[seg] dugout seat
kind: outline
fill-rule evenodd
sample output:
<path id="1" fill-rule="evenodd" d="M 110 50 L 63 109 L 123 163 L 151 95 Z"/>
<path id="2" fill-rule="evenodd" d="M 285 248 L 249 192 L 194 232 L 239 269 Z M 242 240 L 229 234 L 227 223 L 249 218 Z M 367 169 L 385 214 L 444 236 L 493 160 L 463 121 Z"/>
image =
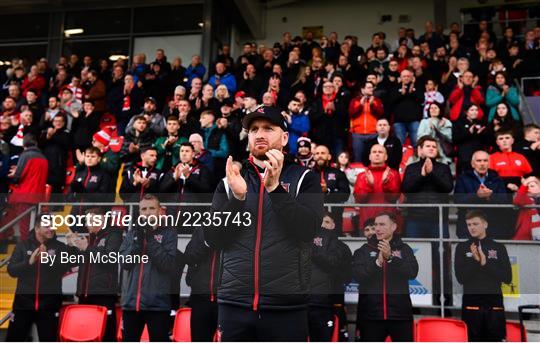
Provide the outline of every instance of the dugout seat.
<path id="1" fill-rule="evenodd" d="M 515 322 L 507 321 L 506 324 L 506 334 L 507 332 L 506 341 L 509 342 L 522 342 L 521 333 L 521 326 L 519 322 Z M 527 342 L 527 335 L 525 330 L 524 333 L 523 342 Z"/>
<path id="2" fill-rule="evenodd" d="M 468 342 L 467 326 L 463 321 L 454 319 L 440 318 L 422 318 L 418 320 L 416 328 L 416 342 Z"/>
<path id="3" fill-rule="evenodd" d="M 190 327 L 191 313 L 191 308 L 181 308 L 177 310 L 174 324 L 172 336 L 172 340 L 175 342 L 191 342 L 191 331 Z"/>
<path id="4" fill-rule="evenodd" d="M 60 331 L 59 335 L 60 341 L 102 341 L 105 332 L 107 316 L 107 308 L 102 306 L 90 305 L 67 305 L 64 309 L 60 326 Z"/>

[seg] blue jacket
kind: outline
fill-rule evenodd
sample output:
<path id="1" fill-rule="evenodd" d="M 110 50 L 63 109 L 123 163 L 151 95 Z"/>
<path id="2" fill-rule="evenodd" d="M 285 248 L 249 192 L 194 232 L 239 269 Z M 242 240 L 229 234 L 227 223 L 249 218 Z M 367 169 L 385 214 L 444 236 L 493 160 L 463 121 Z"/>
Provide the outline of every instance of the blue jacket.
<path id="1" fill-rule="evenodd" d="M 308 114 L 305 112 L 296 115 L 292 115 L 292 119 L 291 123 L 288 128 L 289 136 L 289 150 L 292 155 L 296 155 L 297 151 L 297 142 L 298 138 L 303 136 L 307 136 L 310 129 L 310 123 Z"/>
<path id="2" fill-rule="evenodd" d="M 457 235 L 461 238 L 468 238 L 468 230 L 465 221 L 465 215 L 468 210 L 474 209 L 473 204 L 511 204 L 512 198 L 506 187 L 504 182 L 494 170 L 489 170 L 483 184 L 493 191 L 492 197 L 486 199 L 479 198 L 476 193 L 481 183 L 473 170 L 469 170 L 462 173 L 457 179 L 454 194 L 455 203 L 464 204 L 471 204 L 471 206 L 459 208 L 458 213 Z M 513 220 L 515 216 L 512 209 L 500 208 L 478 208 L 486 213 L 489 223 L 489 234 L 491 237 L 502 238 L 507 237 L 513 231 L 514 225 Z"/>
<path id="3" fill-rule="evenodd" d="M 192 80 L 197 77 L 203 79 L 205 74 L 206 74 L 206 69 L 204 65 L 200 64 L 195 67 L 194 67 L 190 64 L 186 70 L 185 75 L 188 79 L 186 85 L 190 85 Z"/>
<path id="4" fill-rule="evenodd" d="M 230 73 L 227 73 L 219 77 L 219 82 L 220 86 L 221 84 L 226 86 L 230 94 L 234 94 L 236 92 L 237 86 L 236 80 L 234 76 Z M 208 83 L 213 86 L 214 90 L 217 87 L 216 82 L 216 74 L 215 74 L 210 77 Z"/>

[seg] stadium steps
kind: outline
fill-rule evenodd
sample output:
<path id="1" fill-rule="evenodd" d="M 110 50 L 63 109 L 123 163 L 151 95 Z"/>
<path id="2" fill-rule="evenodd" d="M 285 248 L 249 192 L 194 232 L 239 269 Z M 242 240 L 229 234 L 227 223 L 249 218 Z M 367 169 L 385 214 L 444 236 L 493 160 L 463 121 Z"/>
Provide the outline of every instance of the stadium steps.
<path id="1" fill-rule="evenodd" d="M 17 282 L 16 279 L 9 276 L 6 266 L 0 268 L 0 319 L 7 315 L 11 310 Z M 0 254 L 0 261 L 10 257 L 13 252 L 15 245 L 11 244 L 7 246 L 7 250 L 5 254 Z M 10 321 L 6 321 L 0 328 L 1 329 L 7 329 Z"/>

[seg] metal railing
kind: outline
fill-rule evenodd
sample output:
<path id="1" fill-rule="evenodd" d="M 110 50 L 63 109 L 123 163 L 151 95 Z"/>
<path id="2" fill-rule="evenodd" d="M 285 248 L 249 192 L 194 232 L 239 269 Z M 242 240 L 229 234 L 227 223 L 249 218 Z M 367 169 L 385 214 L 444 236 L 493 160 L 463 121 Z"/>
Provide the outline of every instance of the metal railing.
<path id="1" fill-rule="evenodd" d="M 520 101 L 519 107 L 519 111 L 522 115 L 523 123 L 528 124 L 533 123 L 538 125 L 536 116 L 533 112 L 528 102 L 524 93 L 524 79 L 540 79 L 540 75 L 539 77 L 526 77 L 521 79 L 521 84 L 517 79 L 513 79 L 519 95 Z M 528 120 L 525 120 L 525 114 Z"/>
<path id="2" fill-rule="evenodd" d="M 511 204 L 462 204 L 448 203 L 432 204 L 392 203 L 371 203 L 367 204 L 353 203 L 327 203 L 323 205 L 328 209 L 339 208 L 361 208 L 374 207 L 397 208 L 401 209 L 408 208 L 429 208 L 438 209 L 438 238 L 408 238 L 404 237 L 404 241 L 409 242 L 429 242 L 434 244 L 438 243 L 438 256 L 440 268 L 439 276 L 440 298 L 440 305 L 427 306 L 431 308 L 439 308 L 441 316 L 445 317 L 445 309 L 453 308 L 445 304 L 445 276 L 446 268 L 444 260 L 445 243 L 457 243 L 465 241 L 466 239 L 444 237 L 445 227 L 445 221 L 450 222 L 450 216 L 445 218 L 444 209 L 459 208 L 491 209 L 496 208 L 506 209 L 511 208 L 516 209 L 517 207 Z M 8 223 L 12 225 L 22 218 L 26 214 L 32 212 L 34 217 L 45 206 L 68 206 L 72 205 L 88 207 L 93 206 L 119 206 L 128 208 L 127 212 L 131 217 L 135 213 L 135 209 L 138 204 L 133 202 L 129 203 L 117 204 L 106 202 L 80 203 L 64 203 L 53 202 L 49 203 L 41 203 L 34 207 L 30 208 Z M 198 206 L 196 207 L 210 206 L 210 203 L 161 203 L 165 207 L 189 207 Z M 496 240 L 505 244 L 535 245 L 540 247 L 540 241 Z M 540 205 L 529 205 L 521 208 L 535 208 L 540 209 Z M 0 231 L 6 230 L 9 225 L 5 225 Z M 129 221 L 129 230 L 134 222 Z M 347 240 L 352 239 L 362 240 L 362 238 L 347 238 Z"/>
<path id="3" fill-rule="evenodd" d="M 27 209 L 19 214 L 9 222 L 0 228 L 0 233 L 4 232 L 5 231 L 19 222 L 23 218 L 27 215 L 30 215 L 30 227 L 33 227 L 35 223 L 36 213 L 36 208 L 37 207 L 33 206 Z"/>

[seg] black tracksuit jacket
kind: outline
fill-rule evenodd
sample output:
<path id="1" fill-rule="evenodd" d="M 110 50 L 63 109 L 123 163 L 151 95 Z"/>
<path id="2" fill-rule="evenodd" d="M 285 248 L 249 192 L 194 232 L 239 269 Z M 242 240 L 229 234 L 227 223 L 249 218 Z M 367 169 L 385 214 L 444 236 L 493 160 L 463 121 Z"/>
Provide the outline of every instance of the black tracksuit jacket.
<path id="1" fill-rule="evenodd" d="M 323 197 L 319 181 L 314 173 L 289 161 L 285 161 L 280 176 L 281 185 L 269 194 L 261 181 L 261 170 L 252 161 L 245 161 L 240 175 L 246 180 L 248 190 L 245 201 L 236 200 L 225 181 L 220 182 L 215 192 L 212 207 L 214 212 L 230 211 L 232 217 L 239 213 L 245 218 L 246 212 L 252 221 L 243 220 L 240 226 L 230 222 L 205 228 L 204 233 L 206 241 L 212 248 L 222 250 L 221 276 L 218 288 L 218 303 L 248 307 L 254 310 L 273 309 L 291 309 L 306 308 L 308 299 L 309 277 L 311 266 L 310 252 L 313 238 L 322 221 L 323 205 Z"/>
<path id="2" fill-rule="evenodd" d="M 410 299 L 408 280 L 416 278 L 419 267 L 412 249 L 395 234 L 390 243 L 393 257 L 390 262 L 385 262 L 380 268 L 376 263 L 379 252 L 377 247 L 378 241 L 374 234 L 370 240 L 354 253 L 353 260 L 353 276 L 358 282 L 359 297 L 358 304 L 358 318 L 364 320 L 413 320 L 411 297 Z"/>

